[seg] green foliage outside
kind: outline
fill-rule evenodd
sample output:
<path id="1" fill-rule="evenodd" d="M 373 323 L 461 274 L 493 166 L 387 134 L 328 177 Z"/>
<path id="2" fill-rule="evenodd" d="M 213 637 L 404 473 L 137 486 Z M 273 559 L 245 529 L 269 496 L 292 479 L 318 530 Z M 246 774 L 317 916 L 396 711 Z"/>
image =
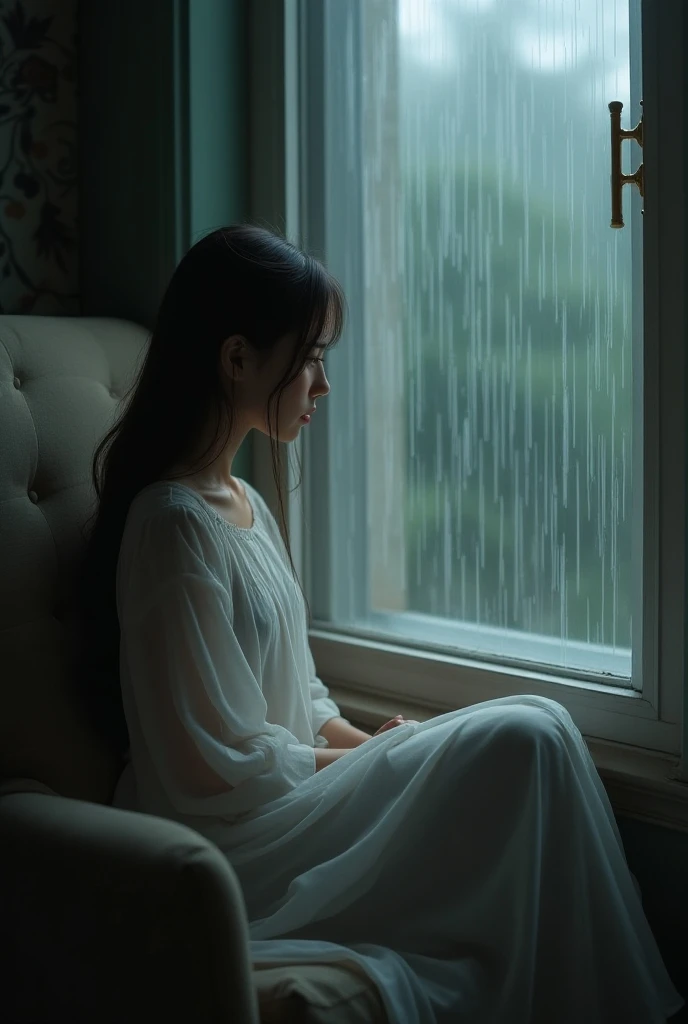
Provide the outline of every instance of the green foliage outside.
<path id="1" fill-rule="evenodd" d="M 408 469 L 407 507 L 409 608 L 467 621 L 625 648 L 631 645 L 631 357 L 628 260 L 620 249 L 617 288 L 606 288 L 605 246 L 591 247 L 585 269 L 565 210 L 553 212 L 552 203 L 530 198 L 526 209 L 522 192 L 504 183 L 502 198 L 502 245 L 498 243 L 499 186 L 496 177 L 458 172 L 450 188 L 469 215 L 452 252 L 439 256 L 446 219 L 446 169 L 426 167 L 422 205 L 411 182 L 405 182 L 404 235 L 408 273 L 404 283 L 404 335 Z M 437 475 L 447 486 L 451 548 L 446 547 L 445 496 Z"/>

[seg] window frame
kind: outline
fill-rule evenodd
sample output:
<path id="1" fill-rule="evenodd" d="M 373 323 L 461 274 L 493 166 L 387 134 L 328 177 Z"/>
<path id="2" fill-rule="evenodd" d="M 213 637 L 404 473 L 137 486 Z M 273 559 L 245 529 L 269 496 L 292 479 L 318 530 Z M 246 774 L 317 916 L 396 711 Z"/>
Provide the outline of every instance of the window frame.
<path id="1" fill-rule="evenodd" d="M 551 674 L 475 660 L 440 651 L 358 636 L 317 619 L 309 636 L 319 675 L 361 723 L 369 706 L 398 710 L 401 704 L 434 714 L 512 693 L 538 693 L 566 705 L 585 737 L 594 742 L 625 745 L 657 755 L 664 767 L 664 778 L 688 782 L 686 766 L 680 759 L 688 723 L 683 704 L 686 675 L 686 417 L 686 204 L 680 184 L 687 179 L 684 146 L 686 119 L 682 64 L 688 21 L 680 0 L 656 4 L 642 0 L 645 199 L 643 268 L 644 308 L 643 560 L 643 691 L 584 680 L 563 680 Z M 306 80 L 303 62 L 295 54 L 309 45 L 309 34 L 333 5 L 331 0 L 268 0 L 254 29 L 254 39 L 277 24 L 286 56 L 282 66 L 263 57 L 258 68 L 265 94 L 271 96 L 271 119 L 253 105 L 253 124 L 263 126 L 258 136 L 275 135 L 275 124 L 284 119 L 281 138 L 293 157 L 284 161 L 283 195 L 267 216 L 272 225 L 281 226 L 273 210 L 292 211 L 286 234 L 319 256 L 326 255 L 329 226 L 325 217 L 324 154 L 326 150 L 324 103 L 328 94 L 324 80 L 319 89 Z M 303 487 L 289 496 L 289 535 L 300 551 L 299 569 L 314 607 L 333 607 L 327 578 L 348 578 L 351 553 L 336 543 L 338 524 L 353 516 L 360 528 L 365 528 L 366 479 L 329 462 L 327 440 L 348 389 L 357 382 L 354 344 L 337 366 L 332 392 L 319 408 L 316 429 L 304 432 L 293 446 L 303 459 Z M 265 446 L 255 446 L 254 478 L 271 496 L 274 492 L 266 471 Z M 290 462 L 283 476 L 290 490 L 298 484 L 298 474 Z M 321 70 L 337 55 L 321 44 Z M 253 204 L 253 214 L 265 219 L 268 203 Z M 296 130 L 299 140 L 296 158 L 288 135 Z M 355 316 L 361 302 L 349 291 L 348 298 Z M 347 597 L 349 610 L 359 600 L 353 590 Z M 630 146 L 624 148 L 624 165 L 628 166 Z M 622 114 L 626 128 L 632 110 Z M 340 9 L 350 0 L 334 0 Z"/>

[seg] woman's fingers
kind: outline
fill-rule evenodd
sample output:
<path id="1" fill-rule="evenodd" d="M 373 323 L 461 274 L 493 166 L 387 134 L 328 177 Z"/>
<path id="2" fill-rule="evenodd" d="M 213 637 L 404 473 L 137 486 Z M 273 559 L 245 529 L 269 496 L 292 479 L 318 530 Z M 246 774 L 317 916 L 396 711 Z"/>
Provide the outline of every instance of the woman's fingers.
<path id="1" fill-rule="evenodd" d="M 404 721 L 403 716 L 398 715 L 394 717 L 396 718 L 390 720 L 382 726 L 377 731 L 374 735 L 376 736 L 387 730 L 399 725 Z"/>

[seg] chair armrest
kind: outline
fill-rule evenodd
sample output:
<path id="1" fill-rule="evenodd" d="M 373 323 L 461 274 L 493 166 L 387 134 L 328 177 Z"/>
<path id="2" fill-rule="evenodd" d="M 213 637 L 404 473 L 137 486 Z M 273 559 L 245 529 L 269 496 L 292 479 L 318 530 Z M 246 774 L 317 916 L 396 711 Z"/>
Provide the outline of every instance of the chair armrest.
<path id="1" fill-rule="evenodd" d="M 258 1005 L 251 974 L 246 911 L 237 877 L 218 849 L 193 830 L 161 818 L 37 792 L 0 795 L 0 921 L 10 947 L 4 962 L 8 984 L 2 996 L 4 1019 L 19 1022 L 86 1021 L 90 1022 L 171 1021 L 259 1024 Z"/>

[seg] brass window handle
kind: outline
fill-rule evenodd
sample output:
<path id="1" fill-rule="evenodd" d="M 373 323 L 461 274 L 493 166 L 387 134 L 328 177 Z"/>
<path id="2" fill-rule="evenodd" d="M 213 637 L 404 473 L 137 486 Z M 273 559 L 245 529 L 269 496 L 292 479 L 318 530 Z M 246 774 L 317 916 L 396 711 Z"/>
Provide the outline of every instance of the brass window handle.
<path id="1" fill-rule="evenodd" d="M 622 160 L 622 140 L 627 139 L 633 139 L 643 148 L 643 115 L 634 129 L 630 130 L 623 130 L 620 124 L 621 112 L 624 105 L 619 101 L 613 101 L 608 104 L 610 113 L 611 127 L 611 203 L 612 213 L 610 225 L 613 228 L 624 228 L 622 201 L 622 189 L 624 184 L 635 184 L 638 188 L 640 195 L 644 197 L 644 166 L 642 162 L 635 173 L 631 175 L 623 174 L 621 170 Z"/>

